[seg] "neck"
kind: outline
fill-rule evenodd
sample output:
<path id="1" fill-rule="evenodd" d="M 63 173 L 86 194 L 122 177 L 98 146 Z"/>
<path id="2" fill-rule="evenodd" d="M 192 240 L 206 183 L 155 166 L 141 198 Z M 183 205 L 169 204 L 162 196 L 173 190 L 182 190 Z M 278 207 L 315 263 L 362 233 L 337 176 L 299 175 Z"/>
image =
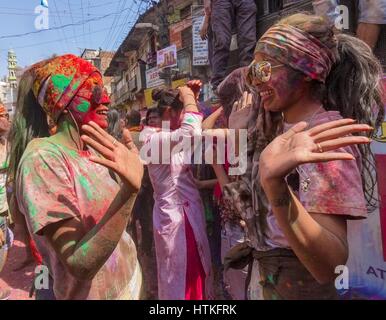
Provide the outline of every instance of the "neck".
<path id="1" fill-rule="evenodd" d="M 80 134 L 76 126 L 73 121 L 66 118 L 65 117 L 58 125 L 57 133 L 53 136 L 52 135 L 52 139 L 58 143 L 63 145 L 69 148 L 79 150 L 84 150 L 86 147 L 80 138 Z"/>
<path id="2" fill-rule="evenodd" d="M 324 109 L 322 106 L 322 102 L 305 96 L 299 100 L 284 111 L 283 112 L 284 117 L 284 121 L 289 124 L 296 123 L 307 120 L 319 111 Z"/>

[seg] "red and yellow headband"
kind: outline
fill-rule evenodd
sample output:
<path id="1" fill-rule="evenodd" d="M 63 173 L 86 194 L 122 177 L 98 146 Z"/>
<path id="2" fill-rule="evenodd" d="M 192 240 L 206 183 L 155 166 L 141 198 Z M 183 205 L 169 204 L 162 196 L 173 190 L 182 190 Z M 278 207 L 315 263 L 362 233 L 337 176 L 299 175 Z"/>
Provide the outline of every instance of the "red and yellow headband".
<path id="1" fill-rule="evenodd" d="M 48 116 L 56 122 L 64 109 L 66 108 L 86 80 L 94 73 L 100 73 L 99 70 L 90 63 L 74 55 L 69 54 L 61 56 L 35 64 L 31 68 L 34 77 L 33 92 L 39 103 Z"/>

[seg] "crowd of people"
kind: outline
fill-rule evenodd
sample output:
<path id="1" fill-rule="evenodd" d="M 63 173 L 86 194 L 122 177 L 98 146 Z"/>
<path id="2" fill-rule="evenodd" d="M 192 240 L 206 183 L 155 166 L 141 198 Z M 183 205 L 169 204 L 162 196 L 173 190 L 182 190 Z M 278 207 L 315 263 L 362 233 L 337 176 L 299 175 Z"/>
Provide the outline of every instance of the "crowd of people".
<path id="1" fill-rule="evenodd" d="M 100 71 L 89 62 L 69 54 L 38 62 L 24 73 L 20 82 L 15 118 L 10 123 L 5 107 L 0 107 L 0 179 L 0 271 L 12 242 L 11 226 L 16 223 L 23 225 L 29 249 L 37 264 L 47 265 L 50 275 L 48 289 L 35 288 L 35 299 L 150 299 L 193 300 L 216 299 L 252 300 L 301 299 L 339 299 L 334 283 L 336 266 L 345 265 L 349 256 L 347 226 L 349 220 L 366 219 L 371 208 L 377 205 L 376 183 L 373 174 L 374 160 L 369 143 L 384 119 L 385 100 L 382 84 L 382 67 L 372 51 L 374 40 L 366 30 L 375 30 L 380 20 L 360 23 L 357 37 L 338 32 L 330 20 L 334 1 L 313 1 L 317 15 L 299 13 L 283 18 L 272 26 L 260 39 L 256 40 L 256 7 L 253 1 L 219 0 L 205 3 L 207 16 L 201 34 L 212 43 L 213 88 L 216 98 L 209 107 L 200 101 L 201 80 L 192 80 L 177 89 L 155 89 L 152 94 L 156 106 L 148 109 L 144 118 L 134 110 L 125 115 L 116 110 L 109 110 L 110 99 L 104 87 Z M 208 151 L 207 144 L 190 154 L 177 143 L 210 137 L 216 142 L 209 146 L 215 161 L 192 165 L 188 158 Z M 229 54 L 232 21 L 236 21 L 240 39 L 240 67 L 227 75 L 226 65 Z M 238 175 L 231 174 L 235 165 L 229 150 L 246 154 L 246 170 Z M 228 137 L 232 132 L 247 134 L 246 145 Z M 220 139 L 228 146 L 224 161 L 218 161 Z M 152 153 L 151 161 L 144 161 L 144 154 Z M 10 295 L 2 289 L 3 299 Z"/>

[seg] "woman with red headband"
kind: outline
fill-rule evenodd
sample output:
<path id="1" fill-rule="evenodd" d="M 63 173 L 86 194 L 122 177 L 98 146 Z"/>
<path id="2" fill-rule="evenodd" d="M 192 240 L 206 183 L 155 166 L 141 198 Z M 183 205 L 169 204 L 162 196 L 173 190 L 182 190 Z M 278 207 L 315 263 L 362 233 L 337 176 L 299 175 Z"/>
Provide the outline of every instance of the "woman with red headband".
<path id="1" fill-rule="evenodd" d="M 254 60 L 250 67 L 248 78 L 250 84 L 260 97 L 260 104 L 257 118 L 254 122 L 255 130 L 253 143 L 255 144 L 251 172 L 250 185 L 230 193 L 234 199 L 238 193 L 237 205 L 246 224 L 249 251 L 253 256 L 249 297 L 256 298 L 262 284 L 264 299 L 333 299 L 338 296 L 334 284 L 336 266 L 345 265 L 348 257 L 347 220 L 367 218 L 368 209 L 376 205 L 375 182 L 371 174 L 373 167 L 373 157 L 369 145 L 371 132 L 378 127 L 383 118 L 380 83 L 381 67 L 368 46 L 356 38 L 343 34 L 335 35 L 327 22 L 321 17 L 305 14 L 296 14 L 282 20 L 268 30 L 257 43 Z M 251 197 L 246 197 L 239 190 L 250 190 Z"/>
<path id="2" fill-rule="evenodd" d="M 131 141 L 126 147 L 106 133 L 109 98 L 104 90 L 100 72 L 88 62 L 73 55 L 64 55 L 35 64 L 25 72 L 20 83 L 17 110 L 10 137 L 11 147 L 10 174 L 15 184 L 17 203 L 27 222 L 28 228 L 43 258 L 43 264 L 47 266 L 50 274 L 56 299 L 139 299 L 142 279 L 134 243 L 125 231 L 141 181 L 143 169 L 136 149 Z M 57 124 L 57 132 L 49 137 L 47 115 Z"/>

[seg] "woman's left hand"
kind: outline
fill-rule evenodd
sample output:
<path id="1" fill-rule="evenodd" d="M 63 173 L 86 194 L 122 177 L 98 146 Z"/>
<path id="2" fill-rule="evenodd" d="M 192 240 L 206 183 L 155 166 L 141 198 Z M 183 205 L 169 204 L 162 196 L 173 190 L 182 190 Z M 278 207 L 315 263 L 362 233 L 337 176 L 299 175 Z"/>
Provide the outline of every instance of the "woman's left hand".
<path id="1" fill-rule="evenodd" d="M 305 122 L 301 122 L 295 125 L 289 130 L 275 139 L 265 148 L 260 157 L 260 162 L 259 166 L 260 178 L 262 184 L 273 180 L 282 179 L 291 172 L 299 165 L 306 163 L 324 162 L 336 160 L 354 160 L 353 154 L 342 152 L 329 152 L 346 146 L 358 144 L 366 144 L 372 142 L 369 138 L 362 136 L 352 136 L 351 133 L 368 132 L 374 129 L 365 124 L 355 124 L 355 120 L 349 119 L 342 119 L 322 124 L 305 131 L 308 124 Z"/>
<path id="2" fill-rule="evenodd" d="M 102 165 L 112 170 L 118 174 L 122 180 L 131 191 L 136 192 L 140 189 L 143 175 L 143 165 L 141 161 L 136 147 L 132 140 L 127 142 L 125 145 L 119 142 L 113 137 L 95 123 L 90 121 L 87 125 L 83 125 L 82 129 L 84 133 L 81 137 L 84 142 L 102 155 L 104 158 L 95 156 L 89 158 L 94 162 Z"/>

